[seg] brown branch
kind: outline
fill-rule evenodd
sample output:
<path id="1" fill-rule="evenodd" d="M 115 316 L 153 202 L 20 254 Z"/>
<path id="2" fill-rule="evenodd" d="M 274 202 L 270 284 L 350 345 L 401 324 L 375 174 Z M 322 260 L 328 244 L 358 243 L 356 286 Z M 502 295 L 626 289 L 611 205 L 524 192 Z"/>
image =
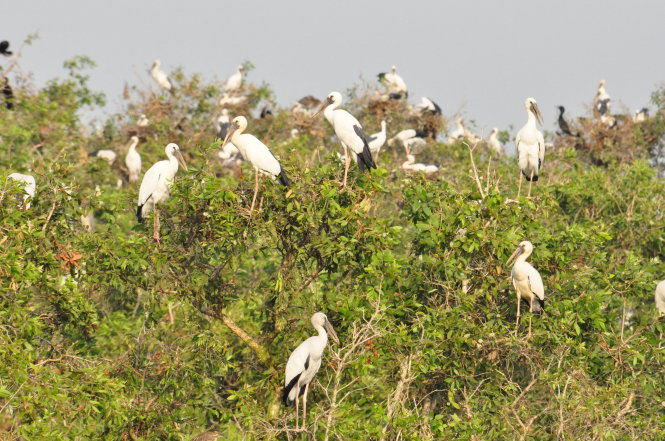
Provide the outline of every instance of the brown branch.
<path id="1" fill-rule="evenodd" d="M 48 215 L 45 223 L 41 231 L 45 231 L 54 213 L 57 202 L 57 197 L 56 199 L 57 193 L 57 188 L 53 186 L 53 197 L 54 197 L 52 206 Z"/>

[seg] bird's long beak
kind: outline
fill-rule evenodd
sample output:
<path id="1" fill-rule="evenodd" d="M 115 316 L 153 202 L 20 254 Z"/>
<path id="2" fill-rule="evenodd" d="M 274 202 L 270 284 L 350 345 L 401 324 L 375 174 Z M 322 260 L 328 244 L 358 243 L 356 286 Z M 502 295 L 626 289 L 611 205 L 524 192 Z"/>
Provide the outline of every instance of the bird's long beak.
<path id="1" fill-rule="evenodd" d="M 180 151 L 178 151 L 180 150 L 176 151 L 175 155 L 178 162 L 183 168 L 186 171 L 188 171 L 188 169 L 185 162 L 183 157 Z"/>
<path id="2" fill-rule="evenodd" d="M 531 109 L 539 122 L 542 124 L 544 123 L 542 115 L 536 103 L 532 103 L 531 105 Z"/>
<path id="3" fill-rule="evenodd" d="M 524 250 L 522 247 L 518 247 L 514 252 L 509 258 L 506 263 L 506 265 L 510 265 L 516 258 L 524 252 Z"/>
<path id="4" fill-rule="evenodd" d="M 233 125 L 229 128 L 231 129 L 227 131 L 227 134 L 221 146 L 222 149 L 225 145 L 226 145 L 228 141 L 232 136 L 236 129 L 234 125 Z"/>
<path id="5" fill-rule="evenodd" d="M 327 100 L 323 100 L 321 104 L 317 110 L 312 116 L 312 119 L 317 117 L 329 104 L 328 100 L 326 99 Z"/>
<path id="6" fill-rule="evenodd" d="M 332 326 L 328 320 L 325 321 L 324 327 L 329 336 L 334 340 L 337 345 L 341 344 L 337 335 Z"/>

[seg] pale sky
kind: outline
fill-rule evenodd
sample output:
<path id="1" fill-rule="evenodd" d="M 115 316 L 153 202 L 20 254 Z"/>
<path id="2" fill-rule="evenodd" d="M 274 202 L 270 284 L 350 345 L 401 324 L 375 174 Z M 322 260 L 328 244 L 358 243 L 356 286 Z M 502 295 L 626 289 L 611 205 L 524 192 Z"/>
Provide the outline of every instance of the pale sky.
<path id="1" fill-rule="evenodd" d="M 39 32 L 39 39 L 23 52 L 22 68 L 33 73 L 38 84 L 65 73 L 61 63 L 75 55 L 88 55 L 98 64 L 92 75 L 91 87 L 107 93 L 109 112 L 117 109 L 125 80 L 132 84 L 151 84 L 147 70 L 155 58 L 161 59 L 165 70 L 182 65 L 187 73 L 199 72 L 209 78 L 226 79 L 239 63 L 249 59 L 256 66 L 249 79 L 254 82 L 268 81 L 281 105 L 289 105 L 308 93 L 322 98 L 332 90 L 344 91 L 360 79 L 375 81 L 375 75 L 395 64 L 409 86 L 410 100 L 416 103 L 424 94 L 440 104 L 447 116 L 460 111 L 486 134 L 493 125 L 505 130 L 511 123 L 517 131 L 525 121 L 524 98 L 535 96 L 544 115 L 547 129 L 551 129 L 556 117 L 555 106 L 563 103 L 572 115 L 581 114 L 592 100 L 599 79 L 607 79 L 607 90 L 614 100 L 613 111 L 620 112 L 622 103 L 631 111 L 649 104 L 650 93 L 665 80 L 665 0 L 615 0 L 593 1 L 578 0 L 456 1 L 320 1 L 121 0 L 105 1 L 91 0 L 21 0 L 4 6 L 0 39 L 10 40 L 15 50 L 29 33 Z"/>

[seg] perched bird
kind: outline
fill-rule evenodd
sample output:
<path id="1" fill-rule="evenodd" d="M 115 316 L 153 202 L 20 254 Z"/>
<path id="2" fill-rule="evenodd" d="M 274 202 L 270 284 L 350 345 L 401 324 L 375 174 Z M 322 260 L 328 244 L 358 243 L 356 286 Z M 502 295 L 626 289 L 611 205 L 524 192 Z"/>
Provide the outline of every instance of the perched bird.
<path id="1" fill-rule="evenodd" d="M 457 128 L 451 132 L 447 140 L 447 144 L 454 144 L 464 138 L 467 132 L 464 122 L 462 118 L 457 118 L 456 120 Z"/>
<path id="2" fill-rule="evenodd" d="M 247 101 L 247 97 L 245 96 L 231 96 L 229 93 L 225 92 L 220 100 L 219 103 L 222 106 L 228 105 L 233 106 L 242 104 Z"/>
<path id="3" fill-rule="evenodd" d="M 660 281 L 657 285 L 655 292 L 655 299 L 656 307 L 658 310 L 659 316 L 665 316 L 665 281 Z"/>
<path id="4" fill-rule="evenodd" d="M 307 339 L 296 348 L 291 354 L 286 365 L 284 386 L 282 397 L 285 405 L 289 406 L 295 402 L 296 412 L 296 431 L 298 428 L 298 397 L 303 394 L 303 427 L 306 423 L 306 410 L 307 394 L 309 385 L 320 368 L 322 360 L 322 356 L 328 342 L 328 334 L 339 345 L 339 340 L 326 315 L 321 312 L 317 312 L 311 317 L 311 322 L 318 334 Z"/>
<path id="5" fill-rule="evenodd" d="M 649 109 L 645 107 L 635 111 L 635 113 L 633 117 L 633 122 L 637 123 L 638 122 L 643 122 L 647 120 L 648 118 Z"/>
<path id="6" fill-rule="evenodd" d="M 218 430 L 209 430 L 198 435 L 191 439 L 191 441 L 215 441 L 221 436 L 221 432 Z"/>
<path id="7" fill-rule="evenodd" d="M 525 101 L 524 105 L 528 115 L 527 123 L 523 126 L 516 136 L 515 141 L 518 157 L 518 161 L 520 173 L 524 175 L 529 184 L 528 198 L 530 195 L 532 182 L 537 181 L 539 177 L 539 173 L 544 161 L 545 147 L 545 143 L 543 135 L 537 128 L 537 121 L 543 122 L 542 115 L 534 98 L 529 97 Z M 519 179 L 518 194 L 518 198 L 521 190 L 521 179 Z"/>
<path id="8" fill-rule="evenodd" d="M 260 119 L 264 119 L 269 117 L 273 115 L 273 114 L 272 110 L 267 107 L 263 107 L 260 113 Z"/>
<path id="9" fill-rule="evenodd" d="M 402 168 L 407 171 L 422 172 L 427 175 L 438 172 L 439 166 L 419 163 L 415 163 L 415 156 L 407 153 L 407 160 L 402 164 Z"/>
<path id="10" fill-rule="evenodd" d="M 531 242 L 523 240 L 505 264 L 510 265 L 514 260 L 511 276 L 511 280 L 516 291 L 517 295 L 517 307 L 516 330 L 519 325 L 521 300 L 525 300 L 529 306 L 530 312 L 542 313 L 545 304 L 544 287 L 541 277 L 537 270 L 525 260 L 533 253 L 533 246 Z"/>
<path id="11" fill-rule="evenodd" d="M 147 127 L 149 124 L 149 120 L 145 114 L 141 114 L 137 120 L 137 123 L 136 123 L 138 127 Z"/>
<path id="12" fill-rule="evenodd" d="M 5 40 L 1 41 L 0 42 L 0 54 L 4 55 L 5 56 L 9 56 L 13 55 L 13 52 L 8 50 L 9 46 L 9 42 Z"/>
<path id="13" fill-rule="evenodd" d="M 220 115 L 217 120 L 218 126 L 218 132 L 217 137 L 222 140 L 225 139 L 229 129 L 231 125 L 229 113 L 228 109 L 223 108 Z"/>
<path id="14" fill-rule="evenodd" d="M 4 85 L 2 89 L 2 92 L 4 96 L 6 109 L 10 110 L 14 108 L 13 100 L 14 96 L 13 91 L 9 83 L 9 79 L 6 77 L 4 77 Z"/>
<path id="15" fill-rule="evenodd" d="M 609 113 L 611 104 L 611 99 L 610 95 L 606 92 L 605 87 L 606 83 L 605 80 L 601 80 L 598 86 L 596 94 L 594 98 L 594 110 L 598 116 L 603 116 Z"/>
<path id="16" fill-rule="evenodd" d="M 386 123 L 384 119 L 381 122 L 381 131 L 380 131 L 369 136 L 367 140 L 373 158 L 377 157 L 381 149 L 385 143 L 387 138 Z"/>
<path id="17" fill-rule="evenodd" d="M 426 113 L 441 115 L 442 111 L 439 105 L 433 101 L 426 97 L 422 97 L 420 103 L 417 107 L 423 114 Z"/>
<path id="18" fill-rule="evenodd" d="M 299 130 L 296 128 L 292 128 L 290 132 L 290 138 L 293 139 L 297 138 L 300 134 Z"/>
<path id="19" fill-rule="evenodd" d="M 561 131 L 564 135 L 571 136 L 575 136 L 571 131 L 569 126 L 563 115 L 564 115 L 565 109 L 563 106 L 558 106 L 559 113 L 558 120 L 558 125 Z"/>
<path id="20" fill-rule="evenodd" d="M 376 166 L 369 147 L 367 138 L 364 133 L 361 125 L 355 117 L 345 110 L 337 108 L 342 104 L 342 95 L 338 92 L 331 92 L 323 102 L 314 116 L 319 114 L 323 109 L 325 117 L 333 127 L 336 135 L 340 140 L 342 144 L 346 158 L 345 165 L 344 177 L 342 185 L 346 187 L 348 171 L 351 159 L 349 150 L 355 154 L 360 171 L 370 170 Z"/>
<path id="21" fill-rule="evenodd" d="M 17 194 L 17 201 L 19 205 L 23 205 L 25 209 L 29 209 L 31 204 L 30 205 L 30 201 L 34 198 L 36 190 L 36 182 L 34 177 L 30 175 L 18 173 L 11 173 L 7 178 L 7 180 L 12 180 L 17 181 L 19 187 L 21 187 L 23 191 L 23 194 Z"/>
<path id="22" fill-rule="evenodd" d="M 222 149 L 229 140 L 235 145 L 242 155 L 244 159 L 250 162 L 255 170 L 255 186 L 254 193 L 250 210 L 250 217 L 255 205 L 259 187 L 259 172 L 274 179 L 278 179 L 283 186 L 289 186 L 291 183 L 278 160 L 274 156 L 267 146 L 254 136 L 250 134 L 243 133 L 247 127 L 247 119 L 243 116 L 238 116 L 233 119 L 231 127 L 222 144 Z"/>
<path id="23" fill-rule="evenodd" d="M 236 70 L 236 72 L 229 77 L 225 83 L 224 88 L 225 92 L 233 92 L 238 90 L 241 88 L 243 80 L 243 75 L 244 67 L 243 65 L 239 65 Z"/>
<path id="24" fill-rule="evenodd" d="M 423 147 L 427 144 L 425 140 L 428 134 L 425 130 L 413 129 L 406 129 L 399 132 L 388 140 L 388 145 L 393 146 L 396 142 L 400 142 L 405 149 L 407 155 L 414 151 Z"/>
<path id="25" fill-rule="evenodd" d="M 503 145 L 499 140 L 497 136 L 498 134 L 498 128 L 494 127 L 491 132 L 487 142 L 489 149 L 498 155 L 502 155 L 505 153 L 505 149 Z"/>
<path id="26" fill-rule="evenodd" d="M 401 76 L 397 72 L 396 65 L 392 65 L 391 72 L 385 73 L 379 73 L 377 76 L 379 80 L 387 89 L 390 94 L 391 92 L 391 98 L 404 98 L 408 97 L 408 93 L 407 86 L 405 82 Z"/>
<path id="27" fill-rule="evenodd" d="M 127 153 L 125 157 L 125 164 L 127 168 L 129 176 L 129 182 L 132 183 L 137 181 L 139 177 L 141 170 L 142 163 L 140 154 L 135 150 L 139 142 L 139 138 L 136 136 L 132 136 L 130 139 L 130 144 L 129 144 Z"/>
<path id="28" fill-rule="evenodd" d="M 91 152 L 87 155 L 90 157 L 98 158 L 102 159 L 106 161 L 111 165 L 113 164 L 117 156 L 115 152 L 112 150 L 106 149 L 102 149 L 94 152 Z"/>
<path id="29" fill-rule="evenodd" d="M 168 78 L 168 76 L 165 72 L 160 69 L 161 62 L 157 58 L 154 62 L 150 72 L 153 79 L 164 89 L 168 91 L 172 91 L 172 85 Z"/>
<path id="30" fill-rule="evenodd" d="M 165 148 L 166 160 L 159 161 L 151 166 L 145 174 L 140 186 L 137 207 L 137 218 L 140 223 L 144 222 L 145 217 L 150 211 L 154 211 L 154 224 L 153 237 L 156 241 L 160 241 L 159 229 L 160 230 L 159 216 L 157 208 L 157 204 L 164 202 L 168 197 L 174 179 L 180 164 L 187 172 L 187 167 L 181 154 L 179 146 L 174 143 L 169 143 Z"/>

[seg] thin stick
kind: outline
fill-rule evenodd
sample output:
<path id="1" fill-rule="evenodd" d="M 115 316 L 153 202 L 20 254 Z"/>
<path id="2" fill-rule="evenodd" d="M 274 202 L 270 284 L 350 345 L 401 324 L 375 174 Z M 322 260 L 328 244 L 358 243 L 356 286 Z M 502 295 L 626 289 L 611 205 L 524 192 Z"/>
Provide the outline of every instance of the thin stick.
<path id="1" fill-rule="evenodd" d="M 53 186 L 53 193 L 54 199 L 50 211 L 48 215 L 45 223 L 42 229 L 43 233 L 45 231 L 54 213 L 57 201 L 56 197 L 57 193 L 57 188 Z"/>
<path id="2" fill-rule="evenodd" d="M 473 156 L 472 152 L 477 146 L 477 142 L 472 149 L 468 143 L 464 142 L 464 143 L 467 147 L 469 150 L 470 158 L 473 169 L 475 179 L 482 198 L 483 199 L 485 198 L 485 194 L 482 188 L 481 182 L 480 182 L 477 170 Z"/>

